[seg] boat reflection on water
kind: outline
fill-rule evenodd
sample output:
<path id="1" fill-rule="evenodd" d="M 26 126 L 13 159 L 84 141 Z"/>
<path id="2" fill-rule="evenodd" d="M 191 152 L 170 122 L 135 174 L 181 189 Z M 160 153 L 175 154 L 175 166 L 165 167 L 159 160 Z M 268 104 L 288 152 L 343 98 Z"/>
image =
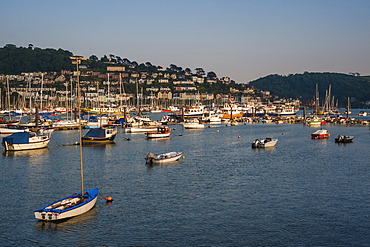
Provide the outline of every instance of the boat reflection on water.
<path id="1" fill-rule="evenodd" d="M 73 227 L 75 229 L 79 228 L 77 227 L 79 226 L 83 226 L 87 224 L 90 224 L 90 221 L 94 220 L 97 216 L 97 209 L 98 208 L 94 207 L 92 209 L 85 213 L 78 216 L 73 217 L 55 221 L 48 221 L 38 220 L 35 224 L 36 229 L 40 231 L 55 231 L 60 229 L 64 229 L 69 227 Z"/>
<path id="2" fill-rule="evenodd" d="M 2 154 L 7 157 L 34 157 L 39 156 L 43 154 L 47 153 L 50 151 L 48 147 L 47 148 L 31 150 L 13 151 L 4 151 Z"/>

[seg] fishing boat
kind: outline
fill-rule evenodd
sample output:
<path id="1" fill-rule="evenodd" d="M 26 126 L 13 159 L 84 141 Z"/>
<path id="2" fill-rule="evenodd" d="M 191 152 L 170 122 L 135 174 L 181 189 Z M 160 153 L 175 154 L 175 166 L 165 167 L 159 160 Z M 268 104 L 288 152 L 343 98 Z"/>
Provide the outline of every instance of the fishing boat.
<path id="1" fill-rule="evenodd" d="M 265 148 L 272 147 L 276 146 L 276 145 L 278 141 L 278 139 L 266 138 L 264 140 L 262 139 L 257 139 L 253 142 L 252 143 L 252 148 Z"/>
<path id="2" fill-rule="evenodd" d="M 10 124 L 11 125 L 7 125 L 3 127 L 0 127 L 0 134 L 11 134 L 21 132 L 29 132 L 30 130 L 28 128 L 20 127 L 19 126 Z"/>
<path id="3" fill-rule="evenodd" d="M 184 152 L 168 152 L 170 153 L 158 154 L 160 155 L 155 155 L 152 153 L 148 153 L 146 157 L 146 163 L 149 164 L 163 164 L 173 162 L 178 160 L 182 157 L 183 153 Z"/>
<path id="4" fill-rule="evenodd" d="M 171 133 L 171 129 L 166 126 L 159 126 L 158 128 L 157 126 L 157 131 L 155 132 L 147 132 L 146 134 L 147 138 L 164 138 L 169 137 Z"/>
<path id="5" fill-rule="evenodd" d="M 329 130 L 321 129 L 320 130 L 316 130 L 315 132 L 311 134 L 311 138 L 314 139 L 326 139 L 330 137 L 330 135 L 328 131 Z"/>
<path id="6" fill-rule="evenodd" d="M 3 138 L 2 143 L 2 144 L 6 151 L 15 151 L 30 150 L 35 149 L 46 148 L 48 145 L 50 141 L 50 136 L 49 134 L 45 134 L 41 135 L 34 132 L 17 132 L 19 133 L 14 133 L 9 136 Z"/>
<path id="7" fill-rule="evenodd" d="M 83 145 L 94 144 L 101 144 L 112 143 L 114 140 L 117 134 L 117 130 L 113 128 L 109 128 L 103 127 L 101 128 L 95 128 L 89 129 L 89 131 L 82 137 L 82 141 Z"/>
<path id="8" fill-rule="evenodd" d="M 340 143 L 348 143 L 352 142 L 352 141 L 354 137 L 354 136 L 339 135 L 337 136 L 339 137 L 335 138 L 335 142 Z"/>
<path id="9" fill-rule="evenodd" d="M 89 190 L 84 190 L 84 176 L 83 163 L 82 150 L 83 152 L 82 143 L 82 131 L 81 120 L 79 123 L 79 150 L 80 166 L 81 188 L 81 192 L 72 195 L 56 201 L 41 208 L 33 212 L 36 219 L 47 221 L 55 221 L 72 217 L 80 215 L 87 212 L 95 206 L 97 199 L 99 193 L 97 188 Z M 78 98 L 80 98 L 80 94 L 79 75 L 78 66 L 82 60 L 87 58 L 82 57 L 74 56 L 70 58 L 75 60 L 76 67 L 77 73 L 77 89 Z M 81 107 L 78 103 L 78 116 L 81 117 Z"/>

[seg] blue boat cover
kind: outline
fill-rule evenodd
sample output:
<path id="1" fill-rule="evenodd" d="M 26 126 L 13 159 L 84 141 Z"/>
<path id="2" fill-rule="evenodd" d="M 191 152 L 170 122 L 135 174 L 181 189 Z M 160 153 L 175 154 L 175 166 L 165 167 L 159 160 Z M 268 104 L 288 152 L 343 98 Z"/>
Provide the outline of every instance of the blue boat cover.
<path id="1" fill-rule="evenodd" d="M 90 129 L 86 135 L 83 137 L 105 137 L 105 129 L 99 128 L 92 128 L 94 129 Z"/>
<path id="2" fill-rule="evenodd" d="M 9 136 L 3 138 L 2 143 L 6 143 L 4 142 L 6 141 L 11 144 L 28 144 L 29 142 L 30 133 L 28 132 L 17 132 L 19 133 L 14 133 Z"/>

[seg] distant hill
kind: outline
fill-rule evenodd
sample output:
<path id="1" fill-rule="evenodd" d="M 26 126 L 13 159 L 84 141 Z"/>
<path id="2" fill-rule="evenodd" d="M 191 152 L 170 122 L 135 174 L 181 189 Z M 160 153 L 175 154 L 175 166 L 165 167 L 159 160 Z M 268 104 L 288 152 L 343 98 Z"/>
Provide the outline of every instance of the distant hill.
<path id="1" fill-rule="evenodd" d="M 347 98 L 351 96 L 351 105 L 354 107 L 364 107 L 365 102 L 370 101 L 370 78 L 368 77 L 356 76 L 337 73 L 312 73 L 306 72 L 302 74 L 293 74 L 286 76 L 276 74 L 257 79 L 249 83 L 256 88 L 269 91 L 275 95 L 286 98 L 299 98 L 304 103 L 308 101 L 313 100 L 315 96 L 316 84 L 318 84 L 320 101 L 324 100 L 326 94 L 325 92 L 331 84 L 331 95 L 335 97 L 335 102 L 338 98 L 339 107 L 345 107 L 347 104 Z"/>
<path id="2" fill-rule="evenodd" d="M 36 72 L 40 71 L 44 72 L 59 71 L 67 69 L 73 69 L 73 65 L 72 65 L 69 57 L 73 55 L 71 52 L 64 50 L 60 49 L 56 50 L 51 48 L 43 49 L 31 46 L 27 47 L 17 47 L 11 44 L 7 44 L 2 48 L 0 48 L 0 74 L 19 74 L 22 72 Z"/>

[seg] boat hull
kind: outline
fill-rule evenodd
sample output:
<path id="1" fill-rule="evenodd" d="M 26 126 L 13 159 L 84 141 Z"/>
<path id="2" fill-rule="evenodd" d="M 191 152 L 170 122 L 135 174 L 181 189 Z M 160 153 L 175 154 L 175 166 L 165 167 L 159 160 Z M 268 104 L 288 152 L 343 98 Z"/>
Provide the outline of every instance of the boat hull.
<path id="1" fill-rule="evenodd" d="M 330 137 L 330 134 L 311 134 L 311 138 L 314 139 L 326 139 Z"/>
<path id="2" fill-rule="evenodd" d="M 339 135 L 336 139 L 335 137 L 335 142 L 338 143 L 351 143 L 354 137 L 355 136 L 343 136 Z"/>
<path id="3" fill-rule="evenodd" d="M 205 127 L 205 125 L 204 124 L 192 123 L 184 123 L 183 125 L 184 129 L 204 129 Z"/>
<path id="4" fill-rule="evenodd" d="M 152 157 L 148 156 L 151 154 L 148 154 L 147 159 L 147 163 L 150 164 L 164 164 L 176 161 L 182 157 L 183 153 L 184 152 L 172 152 L 170 153 L 163 154 L 156 156 Z"/>
<path id="5" fill-rule="evenodd" d="M 55 221 L 69 218 L 77 216 L 82 214 L 88 211 L 94 207 L 96 203 L 98 194 L 98 189 L 93 189 L 91 190 L 85 191 L 84 195 L 85 201 L 81 203 L 75 205 L 69 208 L 62 210 L 54 208 L 50 208 L 50 206 L 60 203 L 64 200 L 72 199 L 81 197 L 81 194 L 68 197 L 62 199 L 54 202 L 38 210 L 34 211 L 34 215 L 36 219 L 47 221 Z"/>
<path id="6" fill-rule="evenodd" d="M 100 137 L 84 137 L 83 136 L 82 141 L 84 145 L 89 144 L 102 144 L 115 142 L 114 141 L 116 135 L 109 137 L 98 138 Z"/>
<path id="7" fill-rule="evenodd" d="M 24 144 L 12 144 L 6 141 L 2 143 L 6 151 L 16 151 L 29 150 L 45 148 L 47 147 L 50 141 L 50 138 L 46 139 L 47 140 L 32 143 Z"/>
<path id="8" fill-rule="evenodd" d="M 275 147 L 278 141 L 277 139 L 271 139 L 267 141 L 268 140 L 258 140 L 258 139 L 252 143 L 252 148 L 264 148 Z"/>
<path id="9" fill-rule="evenodd" d="M 170 133 L 147 133 L 147 138 L 165 138 L 170 137 Z"/>

